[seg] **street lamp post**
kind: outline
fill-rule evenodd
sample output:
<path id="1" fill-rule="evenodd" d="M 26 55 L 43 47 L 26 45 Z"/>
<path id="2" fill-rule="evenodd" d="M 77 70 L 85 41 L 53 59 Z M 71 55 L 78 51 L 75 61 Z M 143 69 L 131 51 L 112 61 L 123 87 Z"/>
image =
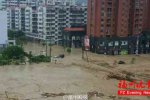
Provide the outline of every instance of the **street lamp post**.
<path id="1" fill-rule="evenodd" d="M 136 50 L 136 55 L 138 55 L 139 51 L 139 34 L 137 37 Z"/>

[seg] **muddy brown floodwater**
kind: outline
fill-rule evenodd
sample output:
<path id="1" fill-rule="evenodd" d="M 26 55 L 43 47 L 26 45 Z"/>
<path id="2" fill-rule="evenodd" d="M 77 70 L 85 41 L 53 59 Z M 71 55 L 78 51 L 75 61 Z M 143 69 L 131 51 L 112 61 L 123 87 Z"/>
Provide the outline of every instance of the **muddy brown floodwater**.
<path id="1" fill-rule="evenodd" d="M 72 66 L 65 67 L 60 64 L 54 65 L 56 64 L 33 64 L 35 65 L 15 66 L 8 66 L 0 67 L 0 98 L 6 98 L 6 92 L 9 99 L 10 98 L 16 98 L 19 100 L 63 100 L 62 97 L 49 98 L 45 98 L 40 95 L 43 93 L 68 93 L 82 95 L 80 94 L 85 94 L 89 91 L 96 91 L 101 90 L 98 88 L 100 84 L 102 84 L 97 77 L 96 77 L 91 73 L 88 72 L 88 71 L 81 68 L 80 67 Z M 2 99 L 0 99 L 0 100 L 4 100 Z"/>
<path id="2" fill-rule="evenodd" d="M 72 49 L 72 54 L 67 54 L 63 48 L 58 46 L 52 46 L 52 56 L 56 56 L 59 54 L 65 54 L 65 59 L 59 59 L 56 64 L 54 62 L 50 63 L 31 64 L 21 65 L 0 66 L 0 100 L 63 100 L 63 95 L 84 95 L 88 94 L 89 98 L 88 100 L 150 100 L 150 97 L 145 96 L 129 97 L 121 97 L 117 96 L 118 84 L 119 80 L 113 78 L 108 80 L 107 77 L 111 71 L 115 75 L 116 72 L 129 72 L 135 75 L 140 80 L 150 80 L 150 55 L 143 55 L 137 56 L 133 55 L 127 56 L 113 56 L 99 55 L 88 52 L 89 63 L 88 61 L 82 59 L 81 49 Z M 46 49 L 42 45 L 30 43 L 24 46 L 24 47 L 27 52 L 32 51 L 34 55 L 39 55 L 42 50 Z M 116 62 L 122 60 L 126 63 L 123 65 L 116 64 Z M 131 64 L 133 57 L 135 60 L 135 62 Z"/>

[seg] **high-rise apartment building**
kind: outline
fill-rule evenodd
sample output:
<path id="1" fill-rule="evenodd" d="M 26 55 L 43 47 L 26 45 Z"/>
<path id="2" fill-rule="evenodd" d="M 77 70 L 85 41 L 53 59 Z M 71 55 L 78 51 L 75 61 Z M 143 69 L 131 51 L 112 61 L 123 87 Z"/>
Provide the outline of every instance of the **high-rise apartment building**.
<path id="1" fill-rule="evenodd" d="M 87 26 L 87 33 L 97 37 L 101 37 L 102 35 L 102 37 L 107 35 L 114 34 L 115 32 L 114 27 L 115 21 L 114 23 L 115 19 L 115 10 L 114 12 L 115 8 L 114 9 L 115 5 L 115 0 L 89 0 L 88 3 L 88 17 L 87 21 L 88 19 Z"/>
<path id="2" fill-rule="evenodd" d="M 123 37 L 127 37 L 128 35 L 135 34 L 139 34 L 145 29 L 143 28 L 148 28 L 150 22 L 148 16 L 149 18 L 149 3 L 150 1 L 148 0 L 88 0 L 88 17 L 87 34 L 91 35 L 95 37 L 109 37 L 114 36 Z"/>
<path id="3" fill-rule="evenodd" d="M 131 2 L 130 9 L 130 19 L 129 17 L 130 21 L 129 23 L 130 27 L 128 28 L 132 31 L 129 31 L 131 35 L 132 34 L 140 34 L 143 30 L 144 32 L 145 19 L 147 19 L 146 13 L 147 14 L 149 13 L 147 12 L 146 12 L 148 5 L 147 6 L 147 1 L 150 1 L 148 0 L 134 0 L 132 1 L 133 0 L 129 1 Z"/>
<path id="4" fill-rule="evenodd" d="M 88 0 L 88 4 L 87 25 L 87 33 L 90 37 L 90 46 L 91 51 L 99 53 L 112 54 L 120 54 L 121 51 L 125 51 L 129 53 L 139 53 L 139 52 L 143 53 L 150 52 L 150 38 L 149 40 L 150 34 L 146 30 L 150 30 L 150 0 Z M 142 32 L 145 31 L 146 31 L 146 32 Z"/>
<path id="5" fill-rule="evenodd" d="M 8 29 L 16 30 L 20 30 L 25 32 L 28 37 L 34 38 L 42 40 L 50 39 L 54 42 L 56 43 L 61 42 L 63 33 L 63 28 L 67 27 L 71 27 L 75 25 L 76 25 L 80 26 L 81 24 L 84 25 L 86 24 L 87 12 L 87 8 L 86 6 L 82 6 L 76 5 L 76 0 L 5 0 L 3 3 L 3 8 L 6 8 L 8 13 L 7 12 L 8 22 Z"/>
<path id="6" fill-rule="evenodd" d="M 116 1 L 116 6 L 114 7 L 118 7 L 116 9 L 117 14 L 116 12 L 116 15 L 113 16 L 116 16 L 116 24 L 114 24 L 116 28 L 116 32 L 115 30 L 116 34 L 116 36 L 124 37 L 128 36 L 129 32 L 129 19 L 130 15 L 129 17 L 130 9 L 130 1 L 132 0 L 120 0 Z"/>
<path id="7" fill-rule="evenodd" d="M 85 6 L 79 6 L 73 5 L 75 6 L 69 5 L 70 6 L 62 5 L 41 5 L 36 8 L 28 6 L 24 7 L 7 7 L 8 23 L 8 29 L 19 30 L 21 30 L 25 32 L 28 37 L 34 38 L 42 40 L 51 39 L 54 41 L 52 42 L 61 42 L 63 33 L 63 29 L 66 27 L 71 27 L 77 25 L 75 26 L 85 25 L 87 20 L 86 21 L 87 15 L 87 7 Z"/>
<path id="8" fill-rule="evenodd" d="M 146 4 L 148 4 L 144 7 L 146 8 L 145 13 L 146 11 L 145 16 L 146 16 L 144 24 L 144 28 L 145 30 L 149 30 L 150 32 L 150 0 L 146 0 Z"/>
<path id="9" fill-rule="evenodd" d="M 2 8 L 5 8 L 15 6 L 15 7 L 20 6 L 29 6 L 33 7 L 43 5 L 76 5 L 76 0 L 3 0 L 2 3 Z"/>

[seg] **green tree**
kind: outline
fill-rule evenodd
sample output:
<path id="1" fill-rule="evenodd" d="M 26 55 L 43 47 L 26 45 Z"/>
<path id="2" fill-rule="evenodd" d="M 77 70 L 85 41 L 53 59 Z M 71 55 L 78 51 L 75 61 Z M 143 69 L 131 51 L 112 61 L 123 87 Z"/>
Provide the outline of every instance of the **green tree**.
<path id="1" fill-rule="evenodd" d="M 11 46 L 7 47 L 2 53 L 2 56 L 6 59 L 21 59 L 25 57 L 25 53 L 23 49 L 23 48 L 16 46 Z"/>
<path id="2" fill-rule="evenodd" d="M 68 47 L 66 51 L 70 54 L 71 52 L 71 48 Z"/>

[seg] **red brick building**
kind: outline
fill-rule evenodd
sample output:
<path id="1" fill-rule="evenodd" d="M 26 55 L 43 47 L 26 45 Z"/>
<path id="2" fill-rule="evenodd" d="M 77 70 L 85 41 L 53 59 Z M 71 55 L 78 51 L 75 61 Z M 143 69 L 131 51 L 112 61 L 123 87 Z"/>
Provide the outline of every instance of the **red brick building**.
<path id="1" fill-rule="evenodd" d="M 95 37 L 110 37 L 114 36 L 121 37 L 126 37 L 129 35 L 140 34 L 143 30 L 147 30 L 150 29 L 150 0 L 88 0 L 88 15 L 87 30 L 87 34 L 92 36 Z"/>
<path id="2" fill-rule="evenodd" d="M 130 34 L 139 34 L 146 29 L 144 28 L 145 22 L 145 18 L 147 21 L 147 15 L 145 14 L 148 14 L 148 10 L 147 6 L 148 8 L 147 1 L 150 1 L 148 0 L 131 0 L 131 6 L 130 4 L 131 12 L 130 10 L 131 17 L 131 21 L 130 19 L 131 23 L 129 23 L 131 27 L 129 27 L 131 31 L 130 30 Z"/>
<path id="3" fill-rule="evenodd" d="M 116 10 L 117 14 L 115 15 L 117 19 L 116 20 L 117 22 L 115 26 L 116 28 L 116 35 L 120 37 L 124 37 L 128 36 L 129 32 L 129 28 L 128 30 L 129 26 L 129 20 L 128 22 L 130 15 L 129 17 L 130 6 L 129 8 L 130 4 L 130 0 L 114 0 L 116 1 L 116 5 L 118 6 L 115 6 L 117 11 Z"/>
<path id="4" fill-rule="evenodd" d="M 150 0 L 147 0 L 146 4 L 147 4 L 145 7 L 146 10 L 144 11 L 146 12 L 145 15 L 146 16 L 144 24 L 144 28 L 145 30 L 149 30 L 150 32 Z"/>
<path id="5" fill-rule="evenodd" d="M 87 32 L 90 36 L 90 34 L 95 37 L 105 37 L 107 35 L 114 35 L 115 31 L 115 26 L 114 28 L 115 22 L 115 13 L 114 9 L 115 11 L 114 4 L 115 6 L 114 1 L 116 0 L 88 0 L 88 17 L 87 28 Z"/>

